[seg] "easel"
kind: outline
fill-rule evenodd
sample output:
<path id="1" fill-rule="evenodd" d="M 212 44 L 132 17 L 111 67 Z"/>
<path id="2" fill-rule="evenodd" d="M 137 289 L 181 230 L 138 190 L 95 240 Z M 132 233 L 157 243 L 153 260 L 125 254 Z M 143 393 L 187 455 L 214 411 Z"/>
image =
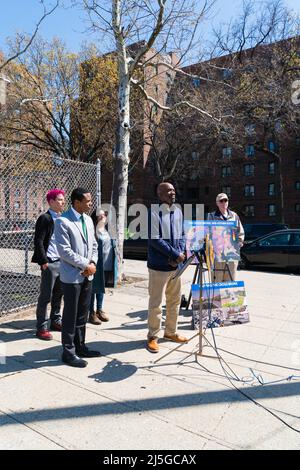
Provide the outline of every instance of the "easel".
<path id="1" fill-rule="evenodd" d="M 188 356 L 195 355 L 195 359 L 198 356 L 206 357 L 216 359 L 216 356 L 209 356 L 203 354 L 203 339 L 205 339 L 205 335 L 203 333 L 203 293 L 204 275 L 209 271 L 208 268 L 203 266 L 205 261 L 204 256 L 200 251 L 193 253 L 191 257 L 186 262 L 188 265 L 191 264 L 192 259 L 197 258 L 198 263 L 196 267 L 193 280 L 193 285 L 197 278 L 197 283 L 200 287 L 199 310 L 199 325 L 198 332 L 190 338 L 185 343 L 181 343 L 173 349 L 155 361 L 154 360 L 154 364 L 156 364 L 169 355 L 178 350 L 184 345 L 190 342 L 193 338 L 199 337 L 198 350 L 195 352 L 187 352 Z M 231 273 L 227 262 L 225 262 L 224 268 L 214 268 L 211 270 L 213 273 L 217 271 L 228 272 L 231 281 L 233 281 Z M 182 270 L 174 276 L 176 277 L 179 276 L 185 271 L 186 267 L 185 265 Z M 192 295 L 190 290 L 189 303 Z"/>

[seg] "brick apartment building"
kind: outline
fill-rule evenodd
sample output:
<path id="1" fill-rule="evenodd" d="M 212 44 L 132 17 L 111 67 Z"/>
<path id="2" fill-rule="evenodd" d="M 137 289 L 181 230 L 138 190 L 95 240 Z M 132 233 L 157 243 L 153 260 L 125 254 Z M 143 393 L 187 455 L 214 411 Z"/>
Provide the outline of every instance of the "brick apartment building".
<path id="1" fill-rule="evenodd" d="M 240 117 L 241 124 L 234 142 L 217 141 L 209 156 L 204 156 L 199 143 L 193 144 L 193 136 L 189 130 L 191 123 L 188 119 L 180 131 L 187 140 L 185 159 L 188 171 L 181 171 L 171 178 L 177 189 L 178 202 L 182 203 L 204 204 L 206 212 L 214 210 L 216 193 L 223 192 L 227 193 L 230 199 L 230 207 L 239 213 L 243 223 L 264 222 L 283 222 L 294 228 L 300 227 L 300 119 L 289 132 L 288 123 L 289 116 L 281 116 L 280 124 L 288 130 L 284 133 L 263 132 L 259 121 L 254 124 L 249 120 L 245 109 L 245 116 Z M 155 190 L 159 180 L 153 162 L 153 151 L 150 150 L 147 161 L 144 161 L 144 169 L 140 164 L 129 176 L 128 203 L 143 202 L 148 205 L 156 199 Z M 233 73 L 230 67 L 233 57 L 223 57 L 212 61 L 217 68 L 218 80 L 230 80 Z M 283 47 L 280 43 L 261 47 L 256 60 L 256 67 L 272 53 L 277 54 L 275 47 Z M 203 86 L 203 93 L 208 95 L 214 91 L 200 79 L 186 77 L 185 81 L 194 91 Z M 183 69 L 187 72 L 202 75 L 208 64 L 196 64 Z M 172 89 L 184 88 L 184 80 L 181 74 L 177 73 Z M 293 47 L 296 51 L 297 57 L 300 58 L 300 41 L 297 37 Z M 289 89 L 285 90 L 289 100 L 291 83 L 287 82 Z M 245 55 L 250 57 L 252 50 L 247 50 Z M 163 116 L 159 125 L 166 125 Z"/>

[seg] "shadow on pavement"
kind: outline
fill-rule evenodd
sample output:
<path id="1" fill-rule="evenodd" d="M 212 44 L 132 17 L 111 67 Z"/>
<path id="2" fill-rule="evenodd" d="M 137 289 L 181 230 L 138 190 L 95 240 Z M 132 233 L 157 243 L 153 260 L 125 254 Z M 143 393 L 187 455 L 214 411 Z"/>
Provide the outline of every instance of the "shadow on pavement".
<path id="1" fill-rule="evenodd" d="M 124 380 L 136 373 L 137 367 L 133 365 L 129 364 L 125 364 L 120 361 L 116 359 L 114 359 L 106 365 L 100 373 L 96 373 L 88 377 L 93 379 L 97 382 L 116 382 Z"/>

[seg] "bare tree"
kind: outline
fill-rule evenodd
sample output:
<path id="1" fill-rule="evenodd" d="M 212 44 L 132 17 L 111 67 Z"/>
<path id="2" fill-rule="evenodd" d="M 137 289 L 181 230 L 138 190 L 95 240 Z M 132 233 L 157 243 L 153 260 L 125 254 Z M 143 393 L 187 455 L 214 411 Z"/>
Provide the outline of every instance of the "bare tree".
<path id="1" fill-rule="evenodd" d="M 107 142 L 111 134 L 111 122 L 114 117 L 117 106 L 115 97 L 116 79 L 116 68 L 114 64 L 105 68 L 105 74 L 101 73 L 101 61 L 94 46 L 90 46 L 82 50 L 79 54 L 71 53 L 60 40 L 56 39 L 48 42 L 39 37 L 32 43 L 30 49 L 16 60 L 7 66 L 7 75 L 11 81 L 7 94 L 7 101 L 0 124 L 0 132 L 2 141 L 30 146 L 57 154 L 66 158 L 76 159 L 84 161 L 92 161 L 105 151 Z M 110 106 L 103 106 L 104 99 L 108 100 Z"/>
<path id="2" fill-rule="evenodd" d="M 41 25 L 47 17 L 55 11 L 59 5 L 59 0 L 55 1 L 53 6 L 48 8 L 47 7 L 44 0 L 39 0 L 39 2 L 43 8 L 43 13 L 37 23 L 34 30 L 30 36 L 18 32 L 15 43 L 16 47 L 17 46 L 12 54 L 8 58 L 4 58 L 0 63 L 0 72 L 6 68 L 8 64 L 12 62 L 22 55 L 27 52 L 31 45 L 32 45 L 33 41 L 37 35 Z"/>
<path id="3" fill-rule="evenodd" d="M 163 111 L 185 106 L 193 105 L 184 100 L 171 107 L 158 100 L 147 89 L 144 79 L 146 73 L 140 74 L 141 68 L 145 71 L 161 66 L 168 67 L 173 70 L 178 68 L 197 39 L 197 33 L 202 19 L 213 3 L 209 0 L 140 0 L 107 0 L 99 2 L 95 0 L 81 0 L 89 16 L 91 27 L 94 31 L 103 33 L 105 38 L 111 38 L 117 55 L 118 71 L 118 120 L 116 130 L 116 142 L 114 154 L 114 174 L 112 196 L 112 203 L 116 211 L 116 217 L 117 225 L 116 230 L 118 237 L 117 244 L 120 262 L 122 261 L 125 220 L 127 205 L 128 170 L 129 162 L 131 126 L 130 99 L 132 91 L 132 86 L 138 87 L 142 93 L 145 99 Z M 168 47 L 179 55 L 175 64 L 161 58 Z M 134 52 L 129 48 L 130 44 L 138 42 L 140 46 Z M 198 111 L 206 115 L 206 111 L 199 107 Z"/>

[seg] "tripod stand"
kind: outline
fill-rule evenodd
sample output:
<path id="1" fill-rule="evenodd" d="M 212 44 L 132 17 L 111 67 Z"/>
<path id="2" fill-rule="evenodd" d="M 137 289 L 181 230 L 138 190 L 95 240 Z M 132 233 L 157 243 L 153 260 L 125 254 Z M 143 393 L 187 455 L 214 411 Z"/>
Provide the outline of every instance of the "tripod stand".
<path id="1" fill-rule="evenodd" d="M 193 282 L 194 284 L 197 278 L 197 283 L 200 287 L 199 304 L 199 325 L 198 332 L 190 338 L 188 340 L 186 343 L 181 343 L 173 349 L 155 361 L 154 360 L 154 364 L 156 364 L 169 355 L 174 352 L 180 349 L 183 345 L 188 343 L 192 340 L 197 337 L 199 338 L 198 347 L 198 351 L 194 353 L 195 352 L 188 353 L 189 356 L 195 354 L 195 356 L 199 355 L 203 357 L 217 358 L 214 356 L 208 356 L 203 354 L 203 339 L 205 339 L 205 336 L 203 332 L 203 291 L 204 277 L 209 271 L 208 267 L 204 267 L 205 259 L 204 254 L 198 251 L 193 253 L 191 257 L 187 261 L 185 266 L 174 276 L 176 277 L 182 275 L 186 268 L 193 260 L 196 256 L 198 263 L 196 266 Z M 217 271 L 228 272 L 231 282 L 233 279 L 227 262 L 225 262 L 224 268 L 212 268 L 213 273 Z M 190 290 L 189 303 L 191 299 L 192 294 Z"/>

